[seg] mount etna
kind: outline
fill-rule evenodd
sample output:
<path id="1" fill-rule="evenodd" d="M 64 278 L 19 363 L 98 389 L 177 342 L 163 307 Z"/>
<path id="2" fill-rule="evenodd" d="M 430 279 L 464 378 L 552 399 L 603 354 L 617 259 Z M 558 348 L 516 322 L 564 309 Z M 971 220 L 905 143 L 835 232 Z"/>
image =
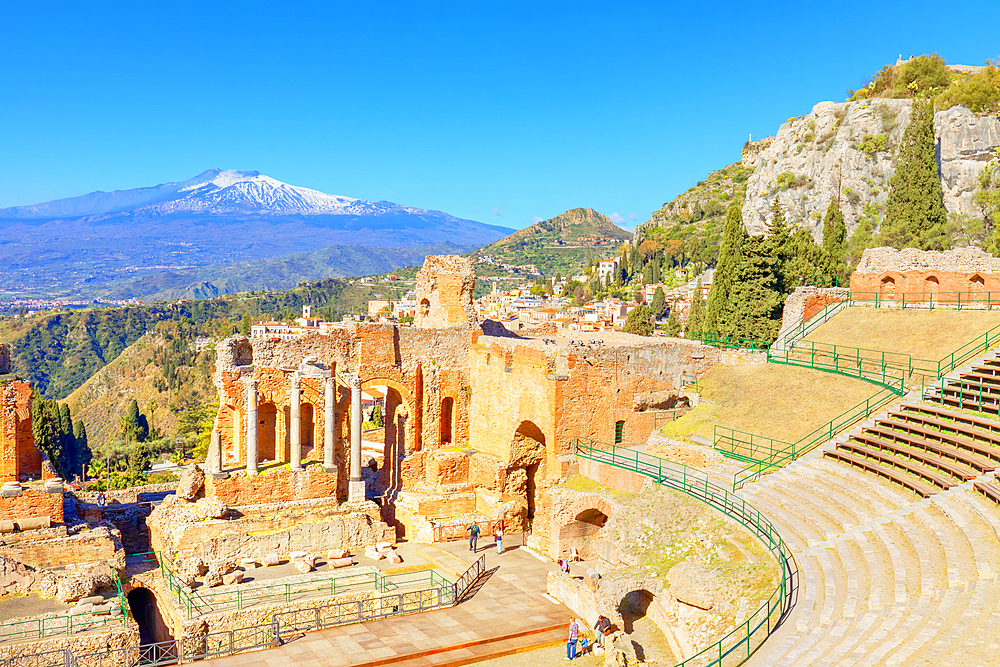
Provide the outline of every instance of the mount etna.
<path id="1" fill-rule="evenodd" d="M 20 296 L 91 298 L 147 298 L 212 295 L 239 289 L 288 287 L 302 281 L 388 271 L 401 266 L 419 264 L 428 252 L 467 252 L 502 238 L 513 230 L 455 217 L 442 212 L 328 194 L 283 183 L 257 172 L 211 170 L 184 181 L 115 192 L 100 192 L 28 206 L 0 209 L 0 259 L 5 265 L 0 291 Z"/>

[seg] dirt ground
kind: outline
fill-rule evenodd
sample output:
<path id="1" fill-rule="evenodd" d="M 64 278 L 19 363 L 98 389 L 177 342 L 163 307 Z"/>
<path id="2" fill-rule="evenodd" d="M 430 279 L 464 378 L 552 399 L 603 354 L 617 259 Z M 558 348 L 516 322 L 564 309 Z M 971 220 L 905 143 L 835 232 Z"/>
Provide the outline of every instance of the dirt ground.
<path id="1" fill-rule="evenodd" d="M 772 364 L 756 366 L 715 366 L 700 378 L 702 404 L 660 430 L 664 436 L 680 440 L 695 434 L 712 440 L 715 424 L 793 443 L 814 429 L 878 392 L 881 388 L 865 381 L 807 368 Z"/>
<path id="2" fill-rule="evenodd" d="M 846 309 L 818 328 L 805 339 L 811 341 L 908 354 L 915 358 L 936 361 L 991 329 L 1000 324 L 1000 310 L 899 310 L 856 307 Z"/>

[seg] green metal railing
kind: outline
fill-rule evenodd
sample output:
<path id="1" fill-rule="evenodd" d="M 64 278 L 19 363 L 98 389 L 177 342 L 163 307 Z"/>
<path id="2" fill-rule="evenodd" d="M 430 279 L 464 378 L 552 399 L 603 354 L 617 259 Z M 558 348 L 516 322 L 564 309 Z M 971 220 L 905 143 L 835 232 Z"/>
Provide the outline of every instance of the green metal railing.
<path id="1" fill-rule="evenodd" d="M 653 412 L 654 425 L 654 429 L 658 429 L 662 426 L 677 420 L 679 414 L 682 415 L 691 410 L 688 408 L 671 408 L 673 409 L 660 410 Z"/>
<path id="2" fill-rule="evenodd" d="M 334 574 L 305 581 L 245 586 L 230 590 L 190 590 L 180 584 L 173 572 L 172 565 L 162 553 L 157 555 L 161 572 L 179 606 L 185 610 L 188 618 L 204 613 L 232 608 L 242 609 L 264 603 L 278 603 L 287 604 L 294 599 L 313 596 L 331 596 L 350 591 L 375 591 L 380 593 L 414 587 L 453 587 L 453 583 L 432 569 L 388 576 L 379 571 Z"/>
<path id="3" fill-rule="evenodd" d="M 816 428 L 794 443 L 790 443 L 716 425 L 713 439 L 715 448 L 726 456 L 749 464 L 733 476 L 733 489 L 738 488 L 744 483 L 781 468 L 807 453 L 853 424 L 866 418 L 897 398 L 898 394 L 890 389 L 884 389 Z"/>
<path id="4" fill-rule="evenodd" d="M 972 290 L 955 292 L 893 292 L 889 291 L 871 292 L 851 291 L 849 305 L 855 305 L 898 308 L 903 309 L 909 308 L 922 309 L 947 308 L 960 310 L 964 308 L 987 309 L 1000 305 L 1000 292 L 992 292 Z"/>
<path id="5" fill-rule="evenodd" d="M 710 332 L 694 332 L 693 337 L 697 339 L 703 344 L 710 345 L 722 349 L 736 349 L 755 350 L 760 351 L 768 349 L 771 344 L 766 341 L 733 337 L 725 334 Z"/>
<path id="6" fill-rule="evenodd" d="M 116 594 L 115 603 L 119 611 L 118 616 L 112 616 L 109 610 L 95 615 L 87 612 L 77 613 L 69 612 L 61 615 L 3 623 L 3 630 L 0 634 L 0 642 L 22 639 L 44 639 L 50 637 L 68 635 L 107 625 L 126 625 L 128 608 L 120 580 L 115 577 Z M 111 597 L 104 602 L 112 602 Z"/>
<path id="7" fill-rule="evenodd" d="M 806 278 L 804 285 L 811 286 L 822 288 L 839 287 L 848 287 L 850 280 L 850 274 L 815 274 Z"/>
<path id="8" fill-rule="evenodd" d="M 799 340 L 786 349 L 778 351 L 768 350 L 768 362 L 789 365 L 800 366 L 860 379 L 889 388 L 900 394 L 904 393 L 906 382 L 913 373 L 913 358 L 906 354 L 864 349 L 851 346 L 836 345 L 811 341 Z"/>
<path id="9" fill-rule="evenodd" d="M 804 337 L 834 316 L 843 307 L 848 303 L 848 299 L 839 299 L 828 304 L 820 311 L 807 320 L 801 322 L 777 341 L 775 345 L 782 348 Z"/>
<path id="10" fill-rule="evenodd" d="M 658 483 L 680 491 L 709 505 L 738 522 L 763 542 L 777 562 L 781 571 L 780 582 L 766 602 L 743 622 L 717 642 L 678 664 L 677 667 L 704 667 L 742 664 L 770 634 L 791 607 L 791 597 L 796 570 L 792 554 L 775 528 L 757 509 L 730 491 L 712 483 L 705 472 L 632 450 L 589 439 L 577 438 L 574 442 L 574 451 L 577 456 L 650 477 Z"/>

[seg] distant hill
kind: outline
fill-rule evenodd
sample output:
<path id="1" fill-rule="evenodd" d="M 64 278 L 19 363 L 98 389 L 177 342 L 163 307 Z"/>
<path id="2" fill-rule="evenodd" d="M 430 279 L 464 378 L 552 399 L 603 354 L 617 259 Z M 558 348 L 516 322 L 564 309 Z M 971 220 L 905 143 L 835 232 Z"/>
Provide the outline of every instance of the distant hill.
<path id="1" fill-rule="evenodd" d="M 228 264 L 213 264 L 199 269 L 163 272 L 110 284 L 105 295 L 113 299 L 140 299 L 144 300 L 210 298 L 232 293 L 263 289 L 268 290 L 288 289 L 302 283 L 326 279 L 380 274 L 422 265 L 425 257 L 434 254 L 465 254 L 476 247 L 445 242 L 431 245 L 384 248 L 333 245 L 314 252 L 293 254 L 259 261 Z"/>
<path id="2" fill-rule="evenodd" d="M 515 265 L 534 264 L 544 275 L 554 275 L 557 271 L 566 274 L 582 270 L 590 260 L 617 255 L 620 244 L 633 238 L 631 233 L 617 226 L 606 216 L 589 208 L 576 208 L 513 233 L 473 253 L 475 259 L 491 256 L 504 263 Z M 489 269 L 478 262 L 477 273 L 488 273 Z"/>
<path id="3" fill-rule="evenodd" d="M 123 191 L 102 192 L 39 204 L 0 209 L 0 262 L 5 267 L 0 289 L 19 295 L 93 297 L 134 279 L 166 272 L 195 273 L 212 265 L 257 262 L 298 253 L 313 253 L 328 246 L 382 248 L 429 246 L 445 242 L 466 248 L 481 247 L 500 238 L 512 230 L 452 216 L 442 212 L 403 206 L 388 202 L 369 202 L 286 184 L 258 173 L 212 169 L 185 181 Z M 258 289 L 275 276 L 245 270 L 239 286 Z M 365 256 L 346 257 L 339 275 L 364 275 L 366 270 L 352 266 Z M 215 270 L 187 282 L 215 283 L 222 279 Z M 325 276 L 307 275 L 306 280 Z"/>

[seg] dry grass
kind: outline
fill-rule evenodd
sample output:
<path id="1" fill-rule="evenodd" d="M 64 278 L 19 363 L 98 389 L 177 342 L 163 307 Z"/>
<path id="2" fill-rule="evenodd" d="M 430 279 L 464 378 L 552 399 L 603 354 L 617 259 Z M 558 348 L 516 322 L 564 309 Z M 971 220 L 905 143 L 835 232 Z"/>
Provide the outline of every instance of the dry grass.
<path id="1" fill-rule="evenodd" d="M 661 433 L 667 437 L 680 438 L 696 435 L 711 439 L 716 424 L 789 442 L 793 442 L 879 391 L 880 387 L 864 381 L 806 368 L 773 364 L 756 366 L 716 366 L 699 379 L 703 403 L 676 421 L 662 428 Z"/>
<path id="2" fill-rule="evenodd" d="M 845 309 L 805 338 L 811 341 L 908 354 L 915 358 L 936 361 L 1000 323 L 1000 310 L 933 310 L 896 310 L 859 307 Z"/>

